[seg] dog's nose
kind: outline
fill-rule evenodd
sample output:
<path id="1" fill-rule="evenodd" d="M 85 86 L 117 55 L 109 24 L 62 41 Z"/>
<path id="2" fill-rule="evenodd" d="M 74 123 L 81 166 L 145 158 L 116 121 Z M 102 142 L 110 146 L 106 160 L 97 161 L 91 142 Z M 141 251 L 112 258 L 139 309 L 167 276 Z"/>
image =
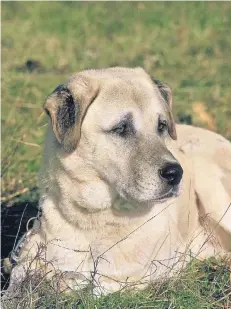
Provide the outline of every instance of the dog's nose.
<path id="1" fill-rule="evenodd" d="M 160 177 L 170 185 L 178 185 L 182 179 L 183 171 L 182 167 L 177 163 L 168 163 L 164 168 L 159 170 Z"/>

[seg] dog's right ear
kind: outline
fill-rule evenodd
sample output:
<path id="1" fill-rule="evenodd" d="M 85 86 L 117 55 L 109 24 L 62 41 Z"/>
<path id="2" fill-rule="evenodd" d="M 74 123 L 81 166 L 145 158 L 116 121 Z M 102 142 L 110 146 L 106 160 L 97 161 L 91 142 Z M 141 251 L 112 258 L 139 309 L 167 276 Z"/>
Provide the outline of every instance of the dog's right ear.
<path id="1" fill-rule="evenodd" d="M 66 152 L 73 152 L 76 148 L 80 139 L 82 122 L 89 106 L 93 101 L 97 94 L 96 87 L 94 87 L 81 78 L 77 75 L 72 77 L 67 85 L 61 85 L 57 87 L 47 99 L 44 105 L 44 108 L 47 114 L 50 116 L 52 125 L 53 131 L 58 141 L 62 146 Z"/>
<path id="2" fill-rule="evenodd" d="M 160 94 L 164 100 L 166 102 L 167 106 L 169 121 L 169 133 L 172 139 L 176 140 L 177 138 L 176 130 L 173 115 L 171 110 L 172 108 L 172 92 L 170 87 L 162 82 L 152 77 L 152 80 L 156 86 L 157 86 L 160 93 Z"/>
<path id="3" fill-rule="evenodd" d="M 161 95 L 164 99 L 167 104 L 169 105 L 170 109 L 172 109 L 172 92 L 170 87 L 162 82 L 163 81 L 158 80 L 153 77 L 152 76 L 152 81 L 153 81 L 155 85 L 156 84 L 159 90 Z"/>

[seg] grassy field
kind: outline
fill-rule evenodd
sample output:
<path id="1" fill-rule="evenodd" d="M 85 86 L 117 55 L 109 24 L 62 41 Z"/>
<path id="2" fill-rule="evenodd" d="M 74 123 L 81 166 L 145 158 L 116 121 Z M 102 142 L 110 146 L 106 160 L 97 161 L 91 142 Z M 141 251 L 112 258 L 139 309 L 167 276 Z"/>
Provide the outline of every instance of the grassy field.
<path id="1" fill-rule="evenodd" d="M 19 200 L 36 201 L 38 197 L 37 184 L 37 176 L 40 164 L 47 119 L 42 109 L 42 105 L 47 95 L 73 72 L 89 68 L 99 68 L 111 66 L 141 66 L 157 78 L 166 82 L 172 87 L 174 96 L 174 113 L 177 121 L 185 122 L 215 130 L 231 140 L 231 93 L 230 83 L 231 63 L 230 59 L 231 43 L 231 3 L 227 2 L 56 2 L 17 2 L 2 2 L 2 201 L 6 205 L 12 205 Z M 227 284 L 226 272 L 219 273 L 218 280 L 213 268 L 204 265 L 196 267 L 177 283 L 171 282 L 165 283 L 158 296 L 152 289 L 145 292 L 132 295 L 115 296 L 95 301 L 91 300 L 78 304 L 75 299 L 68 302 L 76 307 L 67 307 L 60 299 L 60 308 L 189 308 L 230 308 L 230 302 L 226 296 Z M 36 308 L 57 308 L 57 298 L 56 305 L 42 305 Z"/>
<path id="2" fill-rule="evenodd" d="M 58 293 L 49 284 L 43 280 L 30 285 L 29 279 L 27 287 L 23 286 L 24 292 L 24 296 L 14 301 L 11 300 L 4 309 L 58 309 L 148 309 L 148 308 L 161 309 L 230 309 L 231 300 L 228 295 L 231 293 L 231 289 L 229 283 L 229 273 L 223 264 L 212 260 L 205 263 L 192 262 L 189 266 L 181 275 L 174 279 L 156 283 L 144 291 L 133 291 L 121 293 L 115 293 L 107 296 L 103 296 L 96 299 L 88 292 L 66 294 Z"/>

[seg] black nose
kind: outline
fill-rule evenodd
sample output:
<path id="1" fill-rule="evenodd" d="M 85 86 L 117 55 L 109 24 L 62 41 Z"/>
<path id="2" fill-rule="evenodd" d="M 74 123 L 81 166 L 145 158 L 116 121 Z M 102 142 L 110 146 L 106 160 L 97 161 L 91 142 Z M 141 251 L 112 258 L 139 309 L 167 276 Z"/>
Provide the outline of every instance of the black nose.
<path id="1" fill-rule="evenodd" d="M 168 182 L 169 185 L 178 185 L 182 179 L 183 171 L 182 167 L 177 163 L 168 163 L 163 169 L 159 170 L 160 176 L 163 180 Z"/>

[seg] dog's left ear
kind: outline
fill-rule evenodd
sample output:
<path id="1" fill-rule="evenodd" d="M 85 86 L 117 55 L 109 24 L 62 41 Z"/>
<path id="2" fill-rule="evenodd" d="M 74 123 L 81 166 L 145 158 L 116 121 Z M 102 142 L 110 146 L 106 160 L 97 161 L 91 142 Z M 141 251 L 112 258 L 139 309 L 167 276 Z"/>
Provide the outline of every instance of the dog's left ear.
<path id="1" fill-rule="evenodd" d="M 169 135 L 170 135 L 172 139 L 176 140 L 177 138 L 175 124 L 172 112 L 172 92 L 170 87 L 162 82 L 152 77 L 152 80 L 156 86 L 157 86 L 161 96 L 167 104 L 167 107 L 169 119 Z"/>

